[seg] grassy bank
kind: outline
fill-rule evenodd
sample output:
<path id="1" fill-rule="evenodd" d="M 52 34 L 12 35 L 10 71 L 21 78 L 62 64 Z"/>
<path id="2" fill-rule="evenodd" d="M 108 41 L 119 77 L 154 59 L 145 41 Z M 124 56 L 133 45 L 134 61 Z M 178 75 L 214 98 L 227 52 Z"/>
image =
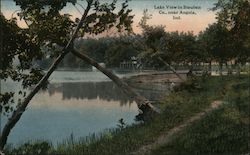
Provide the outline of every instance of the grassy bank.
<path id="1" fill-rule="evenodd" d="M 242 77 L 240 78 L 224 78 L 226 85 L 223 97 L 224 105 L 219 109 L 214 111 L 199 121 L 195 123 L 190 127 L 175 135 L 172 139 L 170 143 L 160 147 L 154 150 L 151 154 L 167 154 L 171 155 L 176 154 L 222 154 L 227 155 L 246 154 L 250 152 L 250 89 L 250 79 Z"/>
<path id="2" fill-rule="evenodd" d="M 182 123 L 189 118 L 199 112 L 210 106 L 210 103 L 215 100 L 224 100 L 225 104 L 219 109 L 213 112 L 203 119 L 197 122 L 191 127 L 174 136 L 172 142 L 153 151 L 153 154 L 181 154 L 185 153 L 189 154 L 220 153 L 246 153 L 248 148 L 249 128 L 249 76 L 219 77 L 199 78 L 194 80 L 190 80 L 178 87 L 159 104 L 163 111 L 161 115 L 155 116 L 151 119 L 145 122 L 130 126 L 122 126 L 117 129 L 112 129 L 97 136 L 95 135 L 79 140 L 77 140 L 72 137 L 59 144 L 56 148 L 46 142 L 30 143 L 24 144 L 16 148 L 6 148 L 6 154 L 91 154 L 128 154 L 136 150 L 140 147 L 154 141 L 162 132 L 170 129 Z"/>

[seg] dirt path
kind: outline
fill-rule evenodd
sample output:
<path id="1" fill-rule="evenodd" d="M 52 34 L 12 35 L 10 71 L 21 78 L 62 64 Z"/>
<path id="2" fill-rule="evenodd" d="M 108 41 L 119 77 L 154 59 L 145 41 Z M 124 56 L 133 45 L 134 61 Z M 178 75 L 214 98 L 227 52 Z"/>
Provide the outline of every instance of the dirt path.
<path id="1" fill-rule="evenodd" d="M 201 119 L 203 117 L 208 113 L 218 108 L 223 102 L 221 101 L 215 101 L 211 103 L 211 106 L 202 112 L 199 113 L 194 116 L 193 116 L 189 119 L 180 125 L 173 128 L 162 133 L 153 143 L 140 147 L 136 152 L 130 153 L 134 155 L 139 155 L 150 154 L 151 150 L 152 150 L 158 147 L 168 143 L 171 139 L 171 136 L 179 132 L 196 121 Z"/>

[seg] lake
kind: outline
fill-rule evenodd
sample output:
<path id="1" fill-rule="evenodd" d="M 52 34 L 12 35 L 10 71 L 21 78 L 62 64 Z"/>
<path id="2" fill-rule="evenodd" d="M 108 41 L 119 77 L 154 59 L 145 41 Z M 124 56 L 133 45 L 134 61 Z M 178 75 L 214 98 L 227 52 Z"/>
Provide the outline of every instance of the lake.
<path id="1" fill-rule="evenodd" d="M 112 81 L 100 72 L 93 72 L 59 71 L 55 71 L 49 79 L 50 83 L 47 90 L 41 90 L 32 100 L 27 109 L 17 124 L 13 129 L 9 137 L 8 143 L 19 144 L 29 141 L 40 140 L 46 140 L 51 142 L 56 145 L 57 143 L 67 139 L 72 133 L 75 138 L 84 137 L 96 133 L 103 132 L 105 129 L 118 127 L 117 126 L 119 119 L 123 118 L 128 125 L 135 123 L 134 118 L 139 113 L 136 103 L 128 99 L 128 98 Z M 155 100 L 163 97 L 166 93 L 166 86 L 155 85 L 157 89 L 134 89 L 140 94 L 151 100 Z M 21 89 L 20 84 L 8 80 L 5 82 L 1 81 L 2 87 L 2 91 L 13 91 L 17 92 Z M 116 73 L 120 77 L 128 77 L 132 75 L 136 75 L 141 73 L 128 73 L 124 74 Z M 7 121 L 5 116 L 2 120 L 2 124 Z M 14 98 L 17 100 L 18 97 Z"/>

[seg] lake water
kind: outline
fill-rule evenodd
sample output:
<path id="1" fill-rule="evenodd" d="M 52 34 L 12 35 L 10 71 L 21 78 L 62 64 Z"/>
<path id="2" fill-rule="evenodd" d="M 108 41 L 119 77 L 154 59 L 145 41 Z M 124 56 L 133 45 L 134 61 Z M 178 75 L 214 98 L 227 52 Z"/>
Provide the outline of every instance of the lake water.
<path id="1" fill-rule="evenodd" d="M 116 127 L 119 119 L 123 118 L 127 124 L 132 124 L 136 115 L 138 114 L 138 109 L 136 103 L 132 101 L 117 88 L 116 85 L 100 72 L 84 72 L 62 71 L 57 71 L 49 78 L 50 83 L 47 90 L 39 92 L 32 100 L 27 109 L 19 121 L 10 134 L 8 143 L 18 144 L 26 142 L 30 140 L 47 140 L 55 144 L 66 139 L 72 134 L 77 138 L 84 137 L 94 133 L 98 133 L 103 131 L 108 128 L 112 128 Z M 166 86 L 159 86 L 154 89 L 137 89 L 135 90 L 149 99 L 153 100 L 158 99 L 166 94 Z M 20 88 L 19 84 L 9 81 L 2 83 L 2 91 L 13 91 L 17 92 Z M 139 73 L 128 73 L 126 74 L 116 74 L 120 77 L 129 76 Z M 6 121 L 6 117 L 2 119 L 2 125 Z"/>

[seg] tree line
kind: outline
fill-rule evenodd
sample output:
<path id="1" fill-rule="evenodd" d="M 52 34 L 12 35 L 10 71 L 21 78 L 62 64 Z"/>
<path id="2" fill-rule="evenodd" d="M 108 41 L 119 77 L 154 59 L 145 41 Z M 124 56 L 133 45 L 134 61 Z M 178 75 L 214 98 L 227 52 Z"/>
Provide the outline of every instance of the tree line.
<path id="1" fill-rule="evenodd" d="M 143 32 L 142 34 L 137 34 L 115 37 L 108 37 L 96 39 L 92 38 L 86 39 L 81 39 L 75 44 L 76 48 L 86 53 L 97 61 L 105 63 L 107 67 L 113 68 L 115 67 L 119 67 L 120 63 L 126 61 L 131 61 L 131 57 L 135 57 L 141 61 L 146 66 L 158 69 L 163 69 L 167 67 L 163 62 L 158 60 L 159 57 L 168 63 L 173 65 L 176 64 L 190 65 L 205 63 L 209 65 L 211 70 L 211 63 L 214 62 L 218 63 L 221 72 L 223 64 L 231 71 L 232 67 L 236 68 L 249 62 L 250 62 L 249 39 L 249 32 L 244 33 L 244 35 L 229 28 L 224 24 L 219 21 L 210 25 L 203 31 L 196 35 L 191 32 L 167 32 L 164 26 L 150 26 L 146 25 L 142 26 Z M 66 57 L 59 67 L 80 68 L 91 67 L 79 59 L 80 58 L 75 57 L 71 54 Z"/>

